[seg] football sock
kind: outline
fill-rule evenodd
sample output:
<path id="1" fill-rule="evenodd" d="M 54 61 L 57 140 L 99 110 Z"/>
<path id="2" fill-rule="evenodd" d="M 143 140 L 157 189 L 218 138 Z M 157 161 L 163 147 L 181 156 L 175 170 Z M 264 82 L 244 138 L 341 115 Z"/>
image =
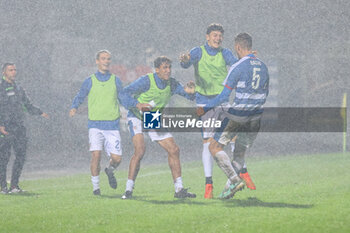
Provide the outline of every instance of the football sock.
<path id="1" fill-rule="evenodd" d="M 211 154 L 209 150 L 209 146 L 210 142 L 206 142 L 208 143 L 204 143 L 203 146 L 202 159 L 204 170 L 205 177 L 212 177 L 213 163 L 213 159 Z"/>
<path id="2" fill-rule="evenodd" d="M 136 182 L 132 181 L 134 180 L 128 179 L 126 183 L 126 191 L 133 191 L 134 187 L 134 183 Z"/>
<path id="3" fill-rule="evenodd" d="M 247 168 L 245 167 L 243 167 L 240 171 L 240 173 L 246 173 L 247 172 Z"/>
<path id="4" fill-rule="evenodd" d="M 229 187 L 231 184 L 231 182 L 229 178 L 226 183 L 225 188 L 229 188 Z"/>
<path id="5" fill-rule="evenodd" d="M 230 141 L 232 142 L 230 142 L 231 148 L 231 152 L 234 152 L 235 146 L 235 142 Z"/>
<path id="6" fill-rule="evenodd" d="M 116 170 L 120 163 L 111 164 L 112 160 L 111 159 L 107 165 L 107 168 L 109 172 L 114 172 L 112 171 Z"/>
<path id="7" fill-rule="evenodd" d="M 107 167 L 108 172 L 114 172 L 114 171 L 116 168 L 109 163 Z"/>
<path id="8" fill-rule="evenodd" d="M 240 180 L 239 179 L 232 165 L 228 156 L 225 151 L 220 151 L 215 154 L 215 160 L 220 168 L 221 168 L 226 175 L 230 180 L 233 183 L 235 183 Z"/>
<path id="9" fill-rule="evenodd" d="M 212 178 L 213 177 L 206 177 L 206 184 L 212 184 L 213 183 Z"/>
<path id="10" fill-rule="evenodd" d="M 91 176 L 91 180 L 93 187 L 93 191 L 94 191 L 100 188 L 99 185 L 99 176 Z"/>
<path id="11" fill-rule="evenodd" d="M 176 192 L 180 191 L 183 187 L 182 178 L 183 177 L 179 177 L 177 178 L 176 178 L 174 183 L 175 191 Z"/>

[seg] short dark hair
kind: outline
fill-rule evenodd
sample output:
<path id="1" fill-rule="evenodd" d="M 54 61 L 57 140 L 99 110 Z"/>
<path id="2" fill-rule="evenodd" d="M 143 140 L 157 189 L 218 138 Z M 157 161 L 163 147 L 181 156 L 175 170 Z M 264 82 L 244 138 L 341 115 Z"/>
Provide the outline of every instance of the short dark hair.
<path id="1" fill-rule="evenodd" d="M 15 64 L 16 63 L 8 62 L 6 64 L 5 62 L 2 66 L 2 71 L 4 72 L 8 66 L 14 66 Z"/>
<path id="2" fill-rule="evenodd" d="M 206 34 L 208 35 L 213 31 L 219 31 L 223 34 L 224 34 L 224 30 L 222 25 L 217 23 L 213 23 L 208 26 Z"/>
<path id="3" fill-rule="evenodd" d="M 100 56 L 101 53 L 106 53 L 110 55 L 111 55 L 111 52 L 105 49 L 101 50 L 100 50 L 96 53 L 95 57 L 97 61 L 98 60 Z"/>
<path id="4" fill-rule="evenodd" d="M 239 33 L 235 38 L 235 43 L 239 44 L 240 46 L 249 50 L 252 49 L 252 37 L 247 33 Z"/>
<path id="5" fill-rule="evenodd" d="M 159 68 L 160 67 L 162 63 L 166 63 L 170 65 L 171 65 L 172 61 L 168 57 L 164 56 L 161 56 L 157 57 L 154 61 L 154 66 L 155 68 Z"/>

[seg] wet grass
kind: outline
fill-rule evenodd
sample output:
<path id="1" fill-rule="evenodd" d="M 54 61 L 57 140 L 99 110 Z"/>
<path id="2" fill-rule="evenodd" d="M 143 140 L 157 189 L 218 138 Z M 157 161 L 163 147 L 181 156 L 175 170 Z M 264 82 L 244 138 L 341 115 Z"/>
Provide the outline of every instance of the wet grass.
<path id="1" fill-rule="evenodd" d="M 223 201 L 217 199 L 207 200 L 203 198 L 204 182 L 201 162 L 183 163 L 183 178 L 185 187 L 191 187 L 190 191 L 198 194 L 197 199 L 179 200 L 173 198 L 173 186 L 170 172 L 166 164 L 142 167 L 137 181 L 133 200 L 121 200 L 121 196 L 124 191 L 127 171 L 120 171 L 116 174 L 120 185 L 117 190 L 110 189 L 105 174 L 101 175 L 101 197 L 92 196 L 89 174 L 69 175 L 57 178 L 22 181 L 21 186 L 28 191 L 22 194 L 0 195 L 0 232 L 146 232 L 304 232 L 350 232 L 350 154 L 321 154 L 272 157 L 248 158 L 249 171 L 257 186 L 255 191 L 245 189 L 232 199 Z M 222 172 L 215 165 L 214 176 L 214 196 L 219 194 L 226 180 Z"/>

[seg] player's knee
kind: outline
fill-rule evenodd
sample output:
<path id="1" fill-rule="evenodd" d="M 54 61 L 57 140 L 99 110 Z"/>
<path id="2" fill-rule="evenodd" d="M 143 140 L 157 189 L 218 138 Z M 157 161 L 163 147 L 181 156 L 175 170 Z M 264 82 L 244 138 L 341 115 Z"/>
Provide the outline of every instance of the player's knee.
<path id="1" fill-rule="evenodd" d="M 112 160 L 114 164 L 118 164 L 121 163 L 122 159 L 122 157 L 118 155 L 113 155 L 115 156 L 111 156 Z"/>
<path id="2" fill-rule="evenodd" d="M 245 151 L 247 150 L 248 146 L 244 144 L 240 143 L 236 143 L 235 149 L 234 152 L 234 157 L 244 157 Z"/>
<path id="3" fill-rule="evenodd" d="M 135 150 L 134 157 L 139 160 L 141 160 L 143 157 L 145 153 L 145 148 L 143 147 L 139 147 L 141 148 L 135 148 Z"/>
<path id="4" fill-rule="evenodd" d="M 176 145 L 171 146 L 168 150 L 169 154 L 178 156 L 180 152 L 180 148 Z"/>
<path id="5" fill-rule="evenodd" d="M 217 151 L 217 145 L 215 144 L 218 144 L 214 141 L 212 141 L 209 146 L 209 150 L 213 157 L 215 157 L 215 155 Z"/>

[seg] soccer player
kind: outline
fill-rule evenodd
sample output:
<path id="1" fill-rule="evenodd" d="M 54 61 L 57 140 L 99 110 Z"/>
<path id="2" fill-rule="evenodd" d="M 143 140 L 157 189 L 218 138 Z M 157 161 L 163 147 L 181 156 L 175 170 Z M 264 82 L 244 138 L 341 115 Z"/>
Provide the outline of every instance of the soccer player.
<path id="1" fill-rule="evenodd" d="M 269 76 L 267 67 L 262 61 L 256 58 L 252 51 L 252 39 L 250 35 L 246 33 L 240 33 L 235 38 L 235 43 L 234 47 L 240 60 L 231 67 L 224 83 L 224 89 L 219 95 L 211 100 L 203 107 L 197 108 L 197 114 L 202 115 L 213 106 L 217 106 L 223 103 L 227 103 L 232 90 L 236 89 L 234 101 L 232 105 L 223 113 L 226 117 L 223 121 L 221 128 L 216 132 L 209 146 L 210 151 L 219 166 L 227 176 L 229 180 L 219 198 L 230 198 L 238 191 L 244 187 L 244 183 L 240 177 L 238 172 L 244 167 L 244 157 L 246 149 L 251 146 L 256 137 L 260 127 L 260 121 L 263 111 L 262 107 L 266 100 L 268 93 Z M 234 152 L 234 158 L 231 164 L 229 157 L 223 149 L 237 134 Z"/>
<path id="2" fill-rule="evenodd" d="M 170 77 L 171 73 L 171 60 L 163 55 L 154 60 L 155 72 L 140 77 L 122 90 L 127 94 L 134 97 L 134 102 L 128 113 L 128 123 L 130 132 L 134 146 L 134 153 L 130 161 L 128 177 L 126 184 L 126 190 L 121 199 L 128 199 L 132 198 L 133 191 L 137 175 L 140 169 L 140 164 L 145 152 L 145 147 L 144 136 L 142 131 L 143 125 L 141 111 L 148 110 L 156 111 L 157 110 L 162 110 L 168 103 L 172 95 L 177 94 L 190 99 L 194 99 L 194 87 L 191 88 L 187 86 L 185 88 L 173 78 Z M 187 191 L 183 186 L 181 174 L 181 168 L 179 156 L 180 151 L 172 136 L 169 132 L 149 131 L 148 134 L 152 141 L 156 141 L 168 154 L 168 163 L 172 174 L 175 191 L 174 198 L 195 198 L 196 195 Z"/>
<path id="3" fill-rule="evenodd" d="M 25 162 L 27 145 L 28 139 L 26 135 L 26 129 L 24 125 L 25 111 L 33 115 L 39 115 L 45 118 L 49 118 L 48 114 L 43 112 L 37 107 L 33 105 L 22 87 L 15 82 L 17 71 L 15 63 L 5 63 L 2 68 L 2 72 L 3 76 L 0 80 L 0 181 L 1 189 L 0 193 L 4 194 L 11 193 L 19 193 L 24 191 L 19 186 L 19 179 Z M 7 188 L 6 175 L 7 167 L 11 153 L 11 146 L 13 149 L 16 157 L 13 166 L 11 180 L 10 189 Z"/>
<path id="4" fill-rule="evenodd" d="M 224 31 L 223 26 L 219 24 L 213 23 L 208 26 L 206 34 L 206 38 L 207 42 L 202 46 L 193 48 L 189 53 L 180 55 L 181 66 L 184 68 L 188 68 L 192 65 L 194 66 L 196 87 L 196 100 L 197 106 L 204 106 L 212 99 L 216 97 L 224 89 L 223 82 L 227 75 L 227 66 L 231 66 L 238 61 L 229 49 L 221 47 L 223 39 Z M 202 160 L 204 169 L 205 179 L 205 191 L 204 198 L 213 198 L 213 183 L 212 178 L 213 160 L 209 150 L 210 138 L 213 136 L 214 130 L 213 128 L 202 128 L 203 145 Z M 202 115 L 201 120 L 206 120 L 210 118 L 217 118 L 218 113 L 214 108 Z M 248 173 L 246 172 L 245 177 L 250 178 Z M 254 185 L 251 180 L 249 181 Z"/>
<path id="5" fill-rule="evenodd" d="M 90 149 L 92 156 L 90 167 L 91 173 L 91 180 L 93 187 L 93 195 L 101 195 L 99 181 L 101 152 L 103 147 L 109 158 L 109 163 L 105 169 L 109 182 L 110 188 L 117 189 L 117 181 L 115 177 L 114 172 L 122 160 L 122 151 L 120 134 L 119 129 L 119 122 L 120 116 L 119 101 L 123 104 L 127 104 L 126 99 L 122 97 L 122 84 L 119 78 L 109 72 L 109 68 L 111 63 L 111 53 L 107 50 L 99 50 L 96 55 L 96 62 L 98 70 L 95 74 L 93 74 L 84 81 L 78 93 L 73 100 L 70 112 L 69 113 L 70 117 L 74 116 L 78 108 L 83 102 L 86 96 L 88 99 L 88 117 L 89 139 Z"/>

